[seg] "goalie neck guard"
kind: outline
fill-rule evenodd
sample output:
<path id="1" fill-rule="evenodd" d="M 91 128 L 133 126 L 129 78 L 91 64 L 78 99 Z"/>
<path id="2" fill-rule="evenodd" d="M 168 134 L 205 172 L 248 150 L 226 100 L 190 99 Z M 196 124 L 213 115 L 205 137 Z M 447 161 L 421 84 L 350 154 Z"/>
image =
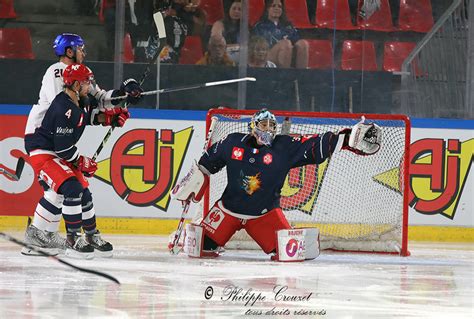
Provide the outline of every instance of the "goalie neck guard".
<path id="1" fill-rule="evenodd" d="M 271 146 L 276 134 L 277 123 L 274 114 L 269 111 L 265 108 L 264 108 L 254 114 L 250 123 L 249 124 L 249 129 L 250 133 L 254 135 L 258 143 L 269 147 Z"/>

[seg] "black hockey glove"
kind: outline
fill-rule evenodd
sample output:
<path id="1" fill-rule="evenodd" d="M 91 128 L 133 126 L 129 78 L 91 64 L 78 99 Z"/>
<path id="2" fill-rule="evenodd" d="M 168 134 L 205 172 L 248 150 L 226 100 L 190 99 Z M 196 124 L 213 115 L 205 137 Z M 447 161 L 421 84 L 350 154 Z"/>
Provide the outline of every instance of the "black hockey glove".
<path id="1" fill-rule="evenodd" d="M 120 88 L 121 93 L 126 94 L 127 94 L 126 102 L 130 104 L 137 104 L 141 98 L 141 94 L 143 90 L 138 82 L 134 79 L 130 78 L 130 79 L 125 80 L 122 84 Z"/>

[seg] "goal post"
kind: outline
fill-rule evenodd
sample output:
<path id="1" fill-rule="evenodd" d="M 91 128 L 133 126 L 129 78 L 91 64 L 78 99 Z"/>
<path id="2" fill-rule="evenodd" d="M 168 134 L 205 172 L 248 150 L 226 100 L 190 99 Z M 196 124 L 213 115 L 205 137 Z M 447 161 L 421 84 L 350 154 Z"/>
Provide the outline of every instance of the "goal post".
<path id="1" fill-rule="evenodd" d="M 343 128 L 352 127 L 365 115 L 366 121 L 377 123 L 383 130 L 382 148 L 376 154 L 369 156 L 360 156 L 348 151 L 343 151 L 336 153 L 323 163 L 318 165 L 309 165 L 291 169 L 287 176 L 281 192 L 280 204 L 287 218 L 294 227 L 318 227 L 320 231 L 321 249 L 358 252 L 390 253 L 405 256 L 409 255 L 407 244 L 408 216 L 408 186 L 410 131 L 410 122 L 407 116 L 401 115 L 272 111 L 276 116 L 278 124 L 277 134 L 284 134 L 292 136 L 320 134 L 329 131 L 336 132 Z M 219 109 L 209 109 L 206 121 L 206 134 L 213 122 L 213 129 L 209 137 L 209 146 L 234 132 L 248 133 L 248 122 L 256 110 Z M 210 207 L 219 199 L 227 184 L 226 170 L 224 167 L 220 172 L 211 175 L 209 187 L 205 194 L 202 207 L 203 212 L 208 212 Z M 247 249 L 254 245 L 252 241 L 244 231 L 238 231 L 229 242 L 229 246 Z"/>

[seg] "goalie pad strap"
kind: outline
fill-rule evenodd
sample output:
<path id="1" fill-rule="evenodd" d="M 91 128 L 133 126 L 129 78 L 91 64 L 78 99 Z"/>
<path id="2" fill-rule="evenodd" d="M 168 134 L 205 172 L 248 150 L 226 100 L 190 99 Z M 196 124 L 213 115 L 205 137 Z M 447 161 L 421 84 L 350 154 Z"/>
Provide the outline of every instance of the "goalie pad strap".
<path id="1" fill-rule="evenodd" d="M 288 262 L 301 261 L 313 259 L 317 258 L 319 255 L 319 249 L 320 245 L 319 238 L 319 229 L 315 228 L 296 228 L 298 229 L 282 230 L 276 231 L 277 243 L 277 249 L 275 257 L 276 261 Z"/>

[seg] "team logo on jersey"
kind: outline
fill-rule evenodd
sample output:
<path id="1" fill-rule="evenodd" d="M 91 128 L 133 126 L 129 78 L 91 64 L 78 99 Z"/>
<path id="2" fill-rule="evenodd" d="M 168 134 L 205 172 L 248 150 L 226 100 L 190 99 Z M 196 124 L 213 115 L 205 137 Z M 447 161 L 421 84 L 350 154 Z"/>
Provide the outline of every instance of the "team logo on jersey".
<path id="1" fill-rule="evenodd" d="M 241 187 L 247 194 L 251 195 L 256 191 L 260 189 L 261 187 L 260 173 L 256 173 L 258 174 L 251 176 L 247 176 L 242 172 L 244 171 L 240 171 L 240 181 Z"/>
<path id="2" fill-rule="evenodd" d="M 242 161 L 244 153 L 244 148 L 234 147 L 232 151 L 231 159 Z"/>
<path id="3" fill-rule="evenodd" d="M 269 153 L 267 153 L 263 158 L 263 160 L 264 164 L 268 165 L 272 163 L 272 155 Z"/>
<path id="4" fill-rule="evenodd" d="M 219 226 L 222 222 L 225 216 L 223 212 L 217 207 L 213 207 L 209 213 L 205 218 L 203 222 L 206 226 L 210 226 L 205 229 L 208 230 L 213 233 Z M 210 227 L 212 230 L 208 229 Z"/>

